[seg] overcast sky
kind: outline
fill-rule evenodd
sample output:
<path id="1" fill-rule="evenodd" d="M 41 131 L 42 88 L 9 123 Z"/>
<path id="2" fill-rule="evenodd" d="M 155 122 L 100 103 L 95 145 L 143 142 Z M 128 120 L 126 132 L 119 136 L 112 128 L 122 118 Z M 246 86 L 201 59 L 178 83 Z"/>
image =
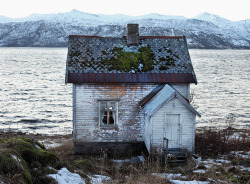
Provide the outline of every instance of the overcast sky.
<path id="1" fill-rule="evenodd" d="M 250 0 L 149 0 L 81 0 L 2 0 L 0 8 L 0 15 L 11 17 L 24 17 L 34 13 L 44 14 L 57 13 L 62 13 L 70 11 L 74 9 L 88 13 L 101 14 L 123 14 L 130 15 L 134 16 L 141 15 L 152 13 L 156 13 L 166 15 L 181 15 L 189 18 L 197 15 L 204 12 L 207 12 L 218 15 L 227 19 L 235 21 L 240 20 L 250 19 Z"/>

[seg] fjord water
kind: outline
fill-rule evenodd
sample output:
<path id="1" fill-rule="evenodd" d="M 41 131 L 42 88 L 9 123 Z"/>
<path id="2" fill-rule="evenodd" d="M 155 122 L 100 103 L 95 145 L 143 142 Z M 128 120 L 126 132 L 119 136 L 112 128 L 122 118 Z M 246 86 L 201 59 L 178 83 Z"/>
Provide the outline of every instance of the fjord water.
<path id="1" fill-rule="evenodd" d="M 11 130 L 31 133 L 52 134 L 60 134 L 71 133 L 72 129 L 72 84 L 65 85 L 65 72 L 67 52 L 67 48 L 0 48 L 0 114 L 0 130 L 8 131 Z M 211 126 L 221 127 L 225 127 L 225 117 L 232 113 L 235 118 L 235 124 L 240 127 L 249 128 L 250 122 L 250 50 L 190 50 L 190 54 L 198 82 L 198 85 L 191 85 L 191 89 L 194 96 L 193 105 L 202 116 L 201 118 L 197 118 L 197 127 L 204 128 Z"/>

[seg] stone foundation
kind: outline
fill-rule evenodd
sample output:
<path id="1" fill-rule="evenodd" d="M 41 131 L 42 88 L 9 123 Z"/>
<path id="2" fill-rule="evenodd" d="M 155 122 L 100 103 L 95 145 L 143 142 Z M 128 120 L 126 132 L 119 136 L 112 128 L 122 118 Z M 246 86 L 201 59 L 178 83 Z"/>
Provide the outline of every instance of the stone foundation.
<path id="1" fill-rule="evenodd" d="M 108 157 L 117 156 L 123 156 L 140 155 L 142 152 L 147 153 L 147 150 L 145 145 L 144 142 L 85 142 L 83 143 L 74 143 L 74 152 L 75 154 L 94 155 L 103 155 L 105 151 L 106 152 Z"/>

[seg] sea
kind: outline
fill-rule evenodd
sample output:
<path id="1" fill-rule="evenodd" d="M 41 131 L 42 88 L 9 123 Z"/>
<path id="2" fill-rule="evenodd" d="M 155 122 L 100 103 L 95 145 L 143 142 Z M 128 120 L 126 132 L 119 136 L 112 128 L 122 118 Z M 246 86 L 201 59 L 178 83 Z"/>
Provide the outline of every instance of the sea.
<path id="1" fill-rule="evenodd" d="M 67 48 L 29 48 L 25 47 L 19 48 L 2 47 L 0 50 L 0 131 L 16 131 L 47 135 L 55 135 L 68 134 L 72 133 L 72 84 L 65 84 L 65 73 L 67 52 Z M 225 128 L 229 126 L 246 129 L 250 129 L 250 50 L 202 50 L 190 49 L 189 51 L 198 82 L 198 85 L 192 84 L 191 87 L 192 101 L 191 103 L 202 116 L 196 119 L 196 127 L 200 129 L 215 128 Z"/>

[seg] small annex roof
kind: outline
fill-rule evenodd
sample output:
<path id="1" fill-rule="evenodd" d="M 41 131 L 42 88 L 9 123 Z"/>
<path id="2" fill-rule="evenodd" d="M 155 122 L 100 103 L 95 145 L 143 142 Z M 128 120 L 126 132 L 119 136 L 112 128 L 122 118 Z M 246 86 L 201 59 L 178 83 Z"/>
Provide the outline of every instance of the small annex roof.
<path id="1" fill-rule="evenodd" d="M 138 45 L 132 45 L 128 44 L 127 36 L 117 38 L 93 36 L 86 36 L 70 35 L 69 39 L 66 72 L 66 83 L 197 83 L 196 77 L 193 68 L 187 46 L 186 40 L 184 36 L 177 36 L 173 37 L 165 36 L 138 36 Z"/>
<path id="2" fill-rule="evenodd" d="M 176 97 L 191 111 L 198 116 L 201 117 L 201 116 L 182 96 L 179 92 L 170 85 L 166 84 L 163 85 L 161 84 L 158 86 L 150 93 L 139 102 L 139 104 L 144 110 L 148 116 L 150 116 L 160 108 L 163 104 L 167 103 L 172 99 L 175 97 Z"/>

